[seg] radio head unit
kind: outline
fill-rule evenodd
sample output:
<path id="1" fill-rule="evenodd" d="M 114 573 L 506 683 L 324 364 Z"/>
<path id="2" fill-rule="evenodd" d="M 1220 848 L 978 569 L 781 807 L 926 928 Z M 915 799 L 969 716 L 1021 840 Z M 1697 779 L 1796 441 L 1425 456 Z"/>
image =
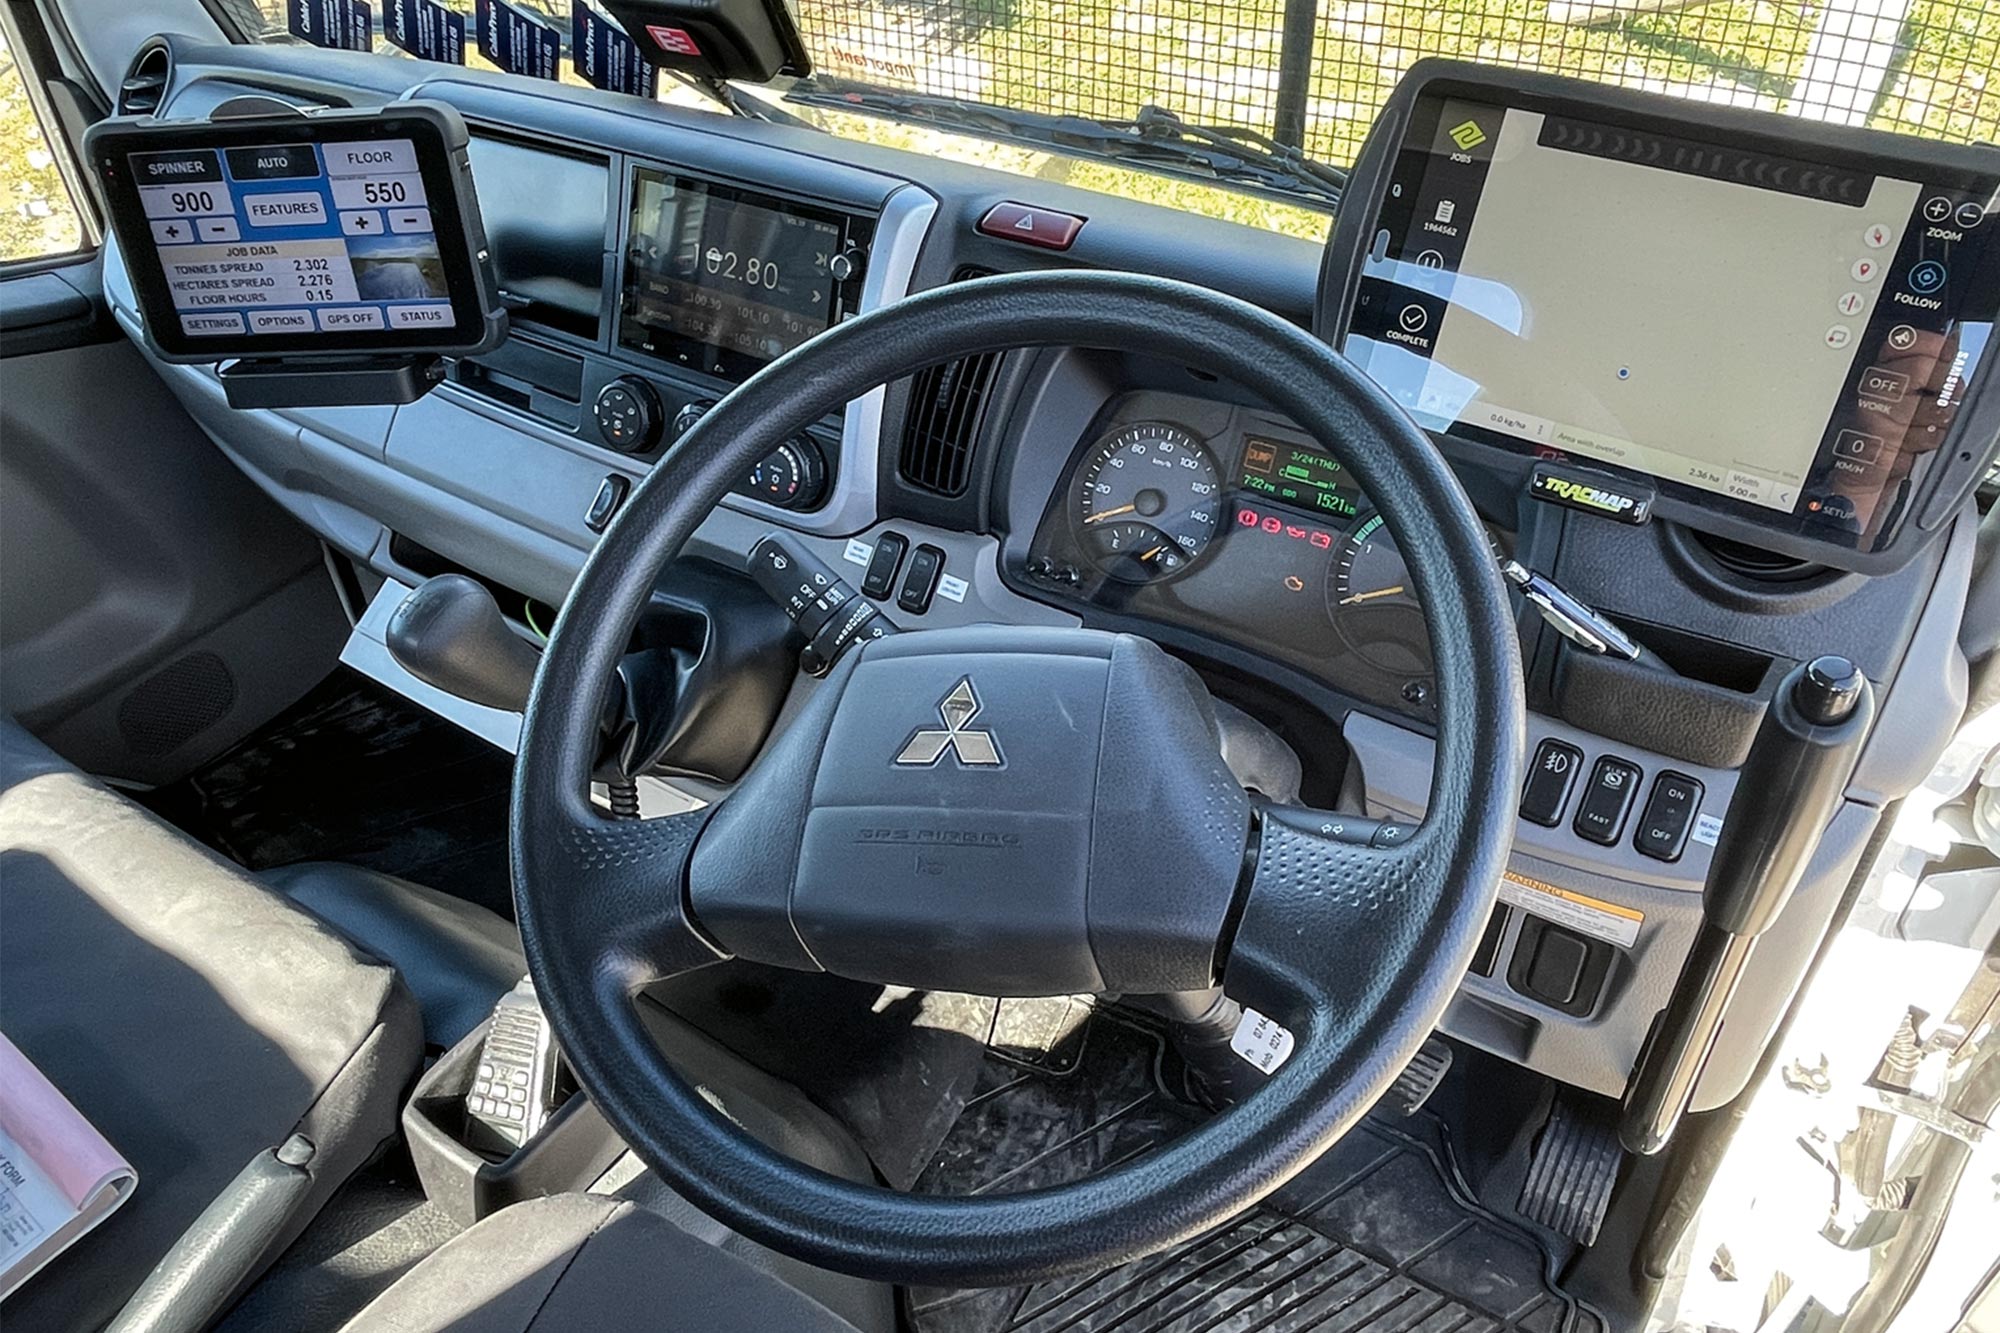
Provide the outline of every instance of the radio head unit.
<path id="1" fill-rule="evenodd" d="M 505 332 L 468 171 L 465 127 L 456 112 L 439 104 L 406 101 L 382 109 L 192 121 L 135 118 L 102 122 L 87 132 L 86 151 L 100 180 L 153 349 L 171 362 L 468 353 L 495 347 Z"/>
<path id="2" fill-rule="evenodd" d="M 1989 340 L 2000 298 L 2000 154 L 1693 104 L 1565 79 L 1426 60 L 1399 85 L 1357 164 L 1323 269 L 1319 328 L 1432 432 L 1526 472 L 1535 460 L 1565 461 L 1652 484 L 1659 514 L 1690 526 L 1836 567 L 1869 570 L 1899 565 L 1955 510 L 1982 474 L 2000 426 Z"/>
<path id="3" fill-rule="evenodd" d="M 632 174 L 618 341 L 624 348 L 736 382 L 821 332 L 860 306 L 862 274 L 876 223 L 872 216 L 789 199 L 643 165 Z"/>

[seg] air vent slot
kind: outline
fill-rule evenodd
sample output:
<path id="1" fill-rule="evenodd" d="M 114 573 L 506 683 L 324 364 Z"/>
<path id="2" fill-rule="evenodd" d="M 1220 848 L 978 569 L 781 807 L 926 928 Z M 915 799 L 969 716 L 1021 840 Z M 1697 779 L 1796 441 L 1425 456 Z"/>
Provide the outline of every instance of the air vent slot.
<path id="1" fill-rule="evenodd" d="M 172 74 L 172 56 L 165 44 L 155 41 L 144 46 L 134 60 L 118 91 L 116 110 L 119 115 L 152 115 L 158 110 L 165 96 Z"/>
<path id="2" fill-rule="evenodd" d="M 978 434 L 1003 354 L 989 353 L 929 368 L 915 375 L 899 453 L 899 474 L 911 486 L 948 497 L 962 496 L 968 487 Z M 985 276 L 991 271 L 967 266 L 953 274 L 953 282 Z"/>
<path id="3" fill-rule="evenodd" d="M 979 427 L 1000 360 L 1000 353 L 990 353 L 929 368 L 915 377 L 898 466 L 904 480 L 916 487 L 953 498 L 965 494 Z"/>

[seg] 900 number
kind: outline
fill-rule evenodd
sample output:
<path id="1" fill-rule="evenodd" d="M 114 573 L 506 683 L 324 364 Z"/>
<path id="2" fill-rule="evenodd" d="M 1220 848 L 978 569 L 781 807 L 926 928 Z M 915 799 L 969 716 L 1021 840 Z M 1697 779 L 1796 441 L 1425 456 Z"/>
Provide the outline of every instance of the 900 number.
<path id="1" fill-rule="evenodd" d="M 170 196 L 172 208 L 177 213 L 191 214 L 217 212 L 217 207 L 213 191 L 202 189 L 198 190 L 175 191 Z"/>

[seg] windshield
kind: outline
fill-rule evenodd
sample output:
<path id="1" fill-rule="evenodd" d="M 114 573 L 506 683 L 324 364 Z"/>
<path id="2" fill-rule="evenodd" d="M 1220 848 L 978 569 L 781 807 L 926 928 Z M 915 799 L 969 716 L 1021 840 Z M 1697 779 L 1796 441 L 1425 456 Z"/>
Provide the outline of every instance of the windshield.
<path id="1" fill-rule="evenodd" d="M 1352 162 L 1376 113 L 1403 71 L 1421 57 L 1438 55 L 1573 76 L 1700 100 L 1957 141 L 2000 139 L 2000 0 L 1301 0 L 1255 0 L 1229 4 L 1187 0 L 797 0 L 795 12 L 818 71 L 796 94 L 867 88 L 926 94 L 1002 108 L 1123 121 L 1152 104 L 1193 125 L 1250 129 L 1337 167 Z M 249 36 L 285 38 L 284 0 L 215 0 Z M 570 0 L 517 0 L 517 7 L 547 14 L 567 36 Z M 449 7 L 471 14 L 474 0 L 448 0 Z M 483 63 L 467 41 L 468 63 Z"/>

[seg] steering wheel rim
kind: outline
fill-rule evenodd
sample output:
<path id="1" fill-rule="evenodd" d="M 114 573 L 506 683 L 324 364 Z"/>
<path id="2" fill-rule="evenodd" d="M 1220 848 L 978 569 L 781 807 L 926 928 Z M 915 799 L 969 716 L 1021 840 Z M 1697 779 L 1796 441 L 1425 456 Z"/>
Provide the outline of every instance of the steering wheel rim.
<path id="1" fill-rule="evenodd" d="M 1104 272 L 986 278 L 921 294 L 838 326 L 784 357 L 722 399 L 637 488 L 585 564 L 553 627 L 524 720 L 509 819 L 517 915 L 536 988 L 581 1083 L 638 1156 L 704 1210 L 764 1245 L 833 1270 L 901 1284 L 1015 1285 L 1109 1266 L 1198 1235 L 1263 1197 L 1318 1157 L 1383 1093 L 1441 1016 L 1485 926 L 1510 844 L 1525 732 L 1521 671 L 1508 601 L 1479 522 L 1451 470 L 1415 424 L 1353 366 L 1300 329 L 1231 296 L 1167 280 Z M 837 1179 L 771 1151 L 729 1122 L 668 1066 L 647 1034 L 635 994 L 647 983 L 727 956 L 689 911 L 688 868 L 713 811 L 634 823 L 600 818 L 587 797 L 603 695 L 657 575 L 740 476 L 787 436 L 877 385 L 967 355 L 1053 345 L 1140 351 L 1217 372 L 1247 387 L 1337 454 L 1389 519 L 1420 593 L 1435 656 L 1439 701 L 1437 752 L 1427 816 L 1410 841 L 1393 848 L 1355 847 L 1276 820 L 1254 829 L 1254 873 L 1232 909 L 1224 981 L 1230 995 L 1288 1025 L 1297 1046 L 1260 1091 L 1177 1141 L 1086 1180 L 1027 1193 L 979 1198 L 916 1197 Z M 830 678 L 836 686 L 866 650 L 850 653 Z"/>

